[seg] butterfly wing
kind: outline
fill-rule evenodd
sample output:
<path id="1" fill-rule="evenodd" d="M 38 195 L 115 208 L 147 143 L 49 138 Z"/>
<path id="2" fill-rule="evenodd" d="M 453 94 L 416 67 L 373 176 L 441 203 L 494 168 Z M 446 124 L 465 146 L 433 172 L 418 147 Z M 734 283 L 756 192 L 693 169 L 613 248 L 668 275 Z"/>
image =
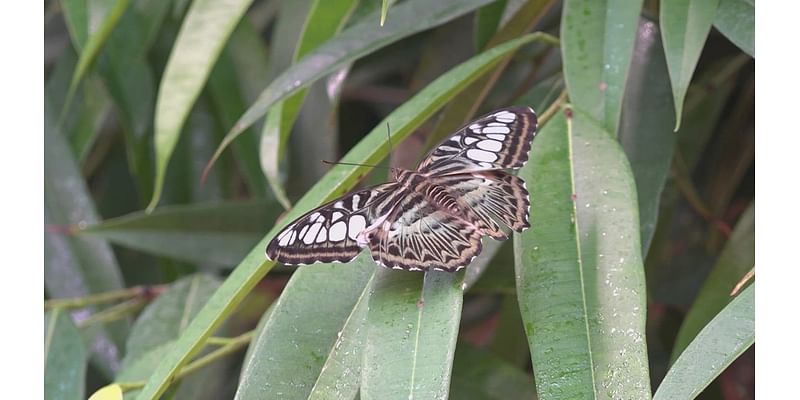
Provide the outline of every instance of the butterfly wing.
<path id="1" fill-rule="evenodd" d="M 287 265 L 304 265 L 320 262 L 347 262 L 356 257 L 366 243 L 358 244 L 357 237 L 382 216 L 388 214 L 397 200 L 396 192 L 398 185 L 394 182 L 351 193 L 308 212 L 283 229 L 268 245 L 266 251 L 268 259 L 277 261 Z"/>
<path id="2" fill-rule="evenodd" d="M 523 179 L 500 170 L 482 171 L 464 174 L 431 177 L 431 184 L 446 188 L 456 198 L 460 209 L 476 217 L 479 221 L 475 225 L 496 228 L 495 220 L 500 222 L 517 232 L 521 232 L 529 227 L 529 194 Z M 497 238 L 496 233 L 490 230 L 485 233 Z"/>
<path id="3" fill-rule="evenodd" d="M 490 114 L 485 115 L 459 130 L 455 134 L 435 148 L 423 159 L 418 168 L 418 172 L 431 176 L 480 170 L 501 169 L 516 169 L 521 167 L 527 162 L 532 140 L 537 130 L 537 118 L 535 113 L 530 107 L 513 107 L 498 110 Z"/>
<path id="4" fill-rule="evenodd" d="M 430 269 L 448 271 L 456 271 L 468 265 L 481 251 L 481 234 L 476 226 L 465 220 L 432 203 L 425 195 L 416 191 L 408 191 L 396 206 L 390 217 L 368 234 L 367 238 L 373 259 L 384 267 L 417 271 L 426 271 Z"/>

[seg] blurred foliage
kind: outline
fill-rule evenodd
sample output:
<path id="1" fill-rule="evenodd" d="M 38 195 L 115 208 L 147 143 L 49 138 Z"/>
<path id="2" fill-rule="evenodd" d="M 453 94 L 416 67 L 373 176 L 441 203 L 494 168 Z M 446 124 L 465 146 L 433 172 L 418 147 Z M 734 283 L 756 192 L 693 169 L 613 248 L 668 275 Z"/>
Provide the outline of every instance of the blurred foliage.
<path id="1" fill-rule="evenodd" d="M 754 4 L 753 0 L 681 1 L 623 0 L 355 0 L 50 0 L 45 2 L 45 393 L 47 399 L 134 398 L 214 399 L 449 398 L 466 399 L 661 398 L 754 399 Z M 364 253 L 350 264 L 289 268 L 265 261 L 264 246 L 290 219 L 357 186 L 386 181 L 386 170 L 320 163 L 331 159 L 412 168 L 431 147 L 480 114 L 511 105 L 533 106 L 541 121 L 528 164 L 520 172 L 531 193 L 531 229 L 502 245 L 485 239 L 483 252 L 464 273 L 383 271 Z"/>

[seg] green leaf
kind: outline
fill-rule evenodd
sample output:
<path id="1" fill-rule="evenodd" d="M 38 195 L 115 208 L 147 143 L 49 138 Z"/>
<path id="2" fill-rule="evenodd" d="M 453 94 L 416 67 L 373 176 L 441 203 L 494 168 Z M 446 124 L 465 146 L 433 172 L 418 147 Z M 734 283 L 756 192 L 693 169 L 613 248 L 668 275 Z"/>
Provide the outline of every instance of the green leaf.
<path id="1" fill-rule="evenodd" d="M 621 109 L 638 26 L 642 0 L 567 0 L 564 4 L 561 27 L 562 52 L 566 85 L 574 106 L 600 121 L 605 129 L 615 135 L 618 131 Z"/>
<path id="2" fill-rule="evenodd" d="M 642 254 L 647 254 L 657 223 L 661 195 L 671 167 L 676 137 L 672 131 L 675 121 L 669 79 L 658 27 L 655 23 L 648 20 L 642 20 L 640 24 L 623 105 L 622 118 L 619 133 L 619 140 L 624 149 L 631 166 L 636 181 L 642 249 Z"/>
<path id="3" fill-rule="evenodd" d="M 257 201 L 216 203 L 212 204 L 194 204 L 182 206 L 165 206 L 151 213 L 137 212 L 89 226 L 80 232 L 88 236 L 100 237 L 117 244 L 156 255 L 164 256 L 198 264 L 225 267 L 236 265 L 269 229 L 277 218 L 278 211 L 275 202 L 259 200 Z"/>
<path id="4" fill-rule="evenodd" d="M 209 79 L 209 91 L 214 110 L 220 126 L 227 127 L 235 123 L 235 119 L 245 110 L 245 97 L 240 88 L 243 82 L 240 78 L 232 54 L 231 45 L 220 57 Z M 265 197 L 268 191 L 265 184 L 258 157 L 258 143 L 255 130 L 247 130 L 242 136 L 241 140 L 236 141 L 232 146 L 235 159 L 248 187 L 250 194 L 255 197 Z M 232 42 L 236 41 L 240 35 L 253 34 L 252 27 L 245 29 L 241 27 L 232 35 Z M 245 24 L 244 20 L 241 25 Z"/>
<path id="5" fill-rule="evenodd" d="M 265 389 L 284 399 L 309 399 L 352 398 L 358 392 L 364 331 L 363 325 L 367 309 L 368 290 L 377 266 L 367 252 L 348 265 L 327 264 L 298 269 L 284 289 L 280 298 L 267 313 L 263 326 L 251 345 L 242 372 L 236 398 L 242 400 L 263 398 Z"/>
<path id="6" fill-rule="evenodd" d="M 126 346 L 126 353 L 121 370 L 116 379 L 117 382 L 139 381 L 146 378 L 164 355 L 180 336 L 197 313 L 205 304 L 221 283 L 210 275 L 196 274 L 177 281 L 143 310 L 133 327 Z M 182 379 L 180 387 L 175 395 L 175 399 L 214 399 L 219 389 L 225 382 L 225 364 L 219 362 L 210 365 Z M 133 398 L 130 392 L 126 397 Z"/>
<path id="7" fill-rule="evenodd" d="M 439 78 L 397 109 L 379 124 L 344 157 L 345 162 L 372 163 L 379 162 L 389 151 L 388 139 L 384 128 L 387 122 L 393 127 L 392 142 L 397 143 L 409 135 L 456 94 L 488 70 L 507 53 L 535 39 L 537 35 L 527 35 L 482 53 L 453 69 Z M 193 321 L 171 352 L 167 354 L 153 373 L 139 398 L 152 399 L 163 393 L 179 366 L 185 363 L 202 345 L 210 333 L 224 319 L 249 291 L 275 264 L 264 260 L 264 248 L 282 226 L 276 226 L 245 258 L 212 297 L 208 304 Z M 337 165 L 316 185 L 307 193 L 287 215 L 282 225 L 288 223 L 310 209 L 352 188 L 368 168 L 343 165 Z"/>
<path id="8" fill-rule="evenodd" d="M 754 58 L 755 42 L 755 11 L 754 0 L 719 0 L 719 5 L 717 9 L 713 24 L 726 37 L 743 51 Z"/>
<path id="9" fill-rule="evenodd" d="M 614 138 L 576 110 L 573 117 L 567 118 L 560 112 L 545 126 L 534 141 L 530 162 L 519 172 L 528 184 L 531 200 L 531 229 L 515 236 L 515 247 L 518 299 L 536 373 L 537 391 L 541 399 L 562 398 L 648 398 L 650 394 L 647 356 L 645 344 L 645 286 L 639 239 L 640 235 L 634 181 L 622 150 Z"/>
<path id="10" fill-rule="evenodd" d="M 44 399 L 84 399 L 84 388 L 86 369 L 87 353 L 80 333 L 68 313 L 60 309 L 45 314 L 44 369 Z"/>
<path id="11" fill-rule="evenodd" d="M 497 31 L 506 6 L 507 0 L 498 0 L 483 7 L 477 10 L 475 15 L 474 30 L 474 40 L 476 49 L 485 49 L 490 39 Z"/>
<path id="12" fill-rule="evenodd" d="M 318 48 L 273 80 L 233 127 L 217 151 L 217 155 L 244 130 L 265 114 L 273 105 L 317 80 L 366 55 L 411 35 L 445 23 L 487 4 L 493 0 L 460 0 L 445 2 L 431 2 L 423 0 L 409 0 L 395 7 L 392 20 L 382 27 L 374 23 L 376 18 L 366 17 L 362 21 L 348 28 Z"/>
<path id="13" fill-rule="evenodd" d="M 113 6 L 105 16 L 96 31 L 91 32 L 82 47 L 77 65 L 72 77 L 66 100 L 67 108 L 80 80 L 82 79 L 94 62 L 110 37 L 112 32 L 129 5 L 130 0 L 116 0 Z M 86 33 L 80 28 L 75 33 L 82 36 Z M 66 108 L 61 111 L 66 111 Z"/>
<path id="14" fill-rule="evenodd" d="M 754 203 L 752 203 L 740 218 L 731 236 L 727 242 L 693 304 L 686 316 L 676 338 L 671 359 L 676 360 L 683 351 L 707 323 L 732 300 L 730 294 L 732 290 L 741 279 L 755 264 L 755 228 Z"/>
<path id="15" fill-rule="evenodd" d="M 426 148 L 431 147 L 445 139 L 455 131 L 472 120 L 476 112 L 485 99 L 491 89 L 496 85 L 500 75 L 504 72 L 511 60 L 512 55 L 508 55 L 493 71 L 474 83 L 449 104 L 437 123 L 433 131 L 426 140 Z M 531 30 L 545 15 L 556 2 L 548 1 L 529 0 L 524 3 L 502 27 L 492 37 L 486 45 L 490 47 L 519 36 Z M 542 34 L 541 40 L 552 45 L 558 45 L 558 39 L 546 34 Z"/>
<path id="16" fill-rule="evenodd" d="M 152 211 L 156 206 L 160 198 L 167 166 L 183 126 L 194 103 L 204 86 L 212 68 L 232 31 L 250 4 L 252 0 L 197 0 L 192 3 L 178 36 L 169 58 L 161 81 L 156 108 L 155 127 L 156 171 L 154 192 L 148 210 Z"/>
<path id="17" fill-rule="evenodd" d="M 121 289 L 124 284 L 115 256 L 110 246 L 102 239 L 76 236 L 69 234 L 72 227 L 96 222 L 98 218 L 93 202 L 73 156 L 64 138 L 55 126 L 50 107 L 46 103 L 45 112 L 44 182 L 45 200 L 44 219 L 45 223 L 44 252 L 44 285 L 48 295 L 52 298 L 79 297 L 90 294 Z M 128 329 L 127 321 L 120 321 L 106 326 L 94 327 L 85 333 L 96 341 L 92 347 L 92 360 L 106 375 L 111 376 Z"/>
<path id="18" fill-rule="evenodd" d="M 451 273 L 434 271 L 418 274 L 381 268 L 377 273 L 371 292 L 367 317 L 367 329 L 362 368 L 361 397 L 365 399 L 408 398 L 443 399 L 448 397 L 452 364 L 460 320 L 463 297 L 462 285 L 464 273 Z"/>
<path id="19" fill-rule="evenodd" d="M 662 36 L 672 88 L 676 115 L 676 122 L 675 131 L 679 128 L 681 122 L 683 105 L 687 90 L 712 24 L 719 0 L 675 0 L 660 3 L 660 24 L 662 31 Z"/>
<path id="20" fill-rule="evenodd" d="M 216 278 L 202 273 L 182 278 L 171 285 L 169 289 L 162 293 L 150 304 L 143 311 L 132 328 L 126 344 L 126 354 L 122 363 L 123 369 L 142 356 L 147 352 L 163 344 L 177 339 L 186 328 L 191 320 L 205 304 L 220 284 Z"/>
<path id="21" fill-rule="evenodd" d="M 277 198 L 286 209 L 292 207 L 280 182 L 279 162 L 284 153 L 288 138 L 307 93 L 307 89 L 303 89 L 275 105 L 268 114 L 261 138 L 261 164 L 264 173 L 267 177 L 271 187 Z M 296 62 L 324 42 L 337 33 L 348 19 L 357 3 L 353 0 L 337 1 L 313 0 L 299 35 L 292 62 Z M 308 143 L 306 147 L 310 147 L 328 135 L 317 135 L 317 139 Z M 323 120 L 328 112 L 324 112 L 316 117 Z M 334 146 L 323 143 L 324 147 L 332 151 Z"/>
<path id="22" fill-rule="evenodd" d="M 456 349 L 450 393 L 450 398 L 462 400 L 511 400 L 536 399 L 536 394 L 533 376 L 520 370 L 487 352 L 479 350 L 465 343 L 459 343 Z"/>
<path id="23" fill-rule="evenodd" d="M 729 365 L 755 342 L 755 284 L 751 284 L 728 304 L 701 330 L 671 367 L 654 396 L 654 400 L 667 399 L 693 399 L 704 389 Z"/>

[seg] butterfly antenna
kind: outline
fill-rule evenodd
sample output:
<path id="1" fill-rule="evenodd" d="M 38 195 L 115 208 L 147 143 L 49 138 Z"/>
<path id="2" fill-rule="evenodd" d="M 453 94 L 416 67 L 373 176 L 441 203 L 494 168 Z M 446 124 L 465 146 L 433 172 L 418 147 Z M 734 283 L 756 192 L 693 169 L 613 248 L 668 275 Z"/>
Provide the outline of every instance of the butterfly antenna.
<path id="1" fill-rule="evenodd" d="M 361 166 L 384 169 L 390 169 L 387 167 L 377 165 L 361 163 L 338 162 L 337 162 L 325 160 L 321 160 L 322 163 L 330 165 L 334 165 L 338 164 L 342 165 Z"/>

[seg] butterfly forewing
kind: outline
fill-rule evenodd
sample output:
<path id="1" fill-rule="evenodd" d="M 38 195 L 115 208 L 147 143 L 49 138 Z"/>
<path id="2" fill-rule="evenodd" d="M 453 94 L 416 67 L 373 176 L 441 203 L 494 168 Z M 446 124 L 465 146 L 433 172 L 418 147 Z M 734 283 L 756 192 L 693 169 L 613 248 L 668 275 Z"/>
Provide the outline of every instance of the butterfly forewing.
<path id="1" fill-rule="evenodd" d="M 423 159 L 418 168 L 419 172 L 428 175 L 441 175 L 479 170 L 498 169 L 516 169 L 522 167 L 527 161 L 531 143 L 537 129 L 537 117 L 530 107 L 510 107 L 485 115 L 464 127 L 442 143 Z"/>
<path id="2" fill-rule="evenodd" d="M 319 262 L 348 262 L 357 256 L 364 244 L 357 241 L 358 235 L 375 222 L 381 215 L 390 212 L 394 203 L 399 199 L 396 195 L 398 183 L 388 183 L 352 193 L 322 206 L 307 213 L 285 228 L 267 246 L 267 258 L 289 265 L 304 265 Z"/>

